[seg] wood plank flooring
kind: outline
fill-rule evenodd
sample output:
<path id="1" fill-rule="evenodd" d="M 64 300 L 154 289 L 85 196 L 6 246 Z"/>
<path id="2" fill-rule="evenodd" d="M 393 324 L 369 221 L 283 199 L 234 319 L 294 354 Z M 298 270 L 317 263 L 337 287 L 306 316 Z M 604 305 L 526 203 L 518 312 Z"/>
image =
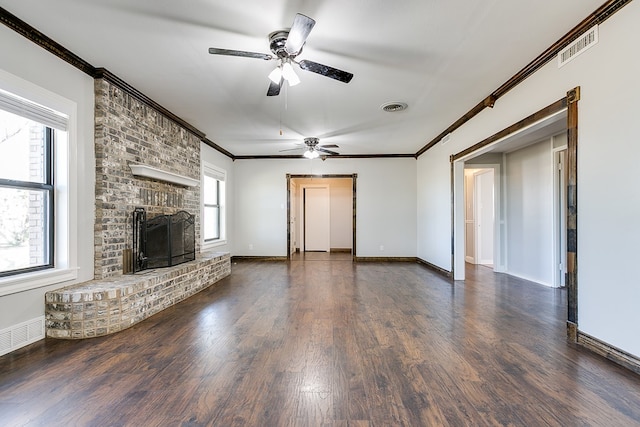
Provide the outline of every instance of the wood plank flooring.
<path id="1" fill-rule="evenodd" d="M 0 358 L 0 426 L 498 426 L 640 426 L 640 377 L 565 340 L 566 296 L 563 290 L 550 289 L 504 275 L 493 274 L 489 268 L 469 266 L 466 281 L 453 284 L 416 263 L 352 263 L 348 254 L 333 256 L 312 253 L 288 262 L 239 261 L 232 265 L 232 275 L 199 294 L 114 336 L 78 341 L 44 340 Z"/>

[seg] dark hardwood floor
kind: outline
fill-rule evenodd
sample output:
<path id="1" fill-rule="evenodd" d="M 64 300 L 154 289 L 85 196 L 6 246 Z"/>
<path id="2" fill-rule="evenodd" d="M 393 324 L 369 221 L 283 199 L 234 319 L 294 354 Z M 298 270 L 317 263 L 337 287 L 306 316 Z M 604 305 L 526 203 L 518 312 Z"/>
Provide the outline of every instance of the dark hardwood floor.
<path id="1" fill-rule="evenodd" d="M 492 272 L 487 267 L 469 267 L 467 281 L 453 284 L 416 263 L 352 263 L 349 254 L 311 254 L 286 262 L 240 261 L 232 265 L 232 275 L 199 294 L 116 335 L 79 341 L 44 340 L 0 358 L 0 426 L 494 426 L 640 426 L 640 377 L 565 340 L 566 293 Z"/>

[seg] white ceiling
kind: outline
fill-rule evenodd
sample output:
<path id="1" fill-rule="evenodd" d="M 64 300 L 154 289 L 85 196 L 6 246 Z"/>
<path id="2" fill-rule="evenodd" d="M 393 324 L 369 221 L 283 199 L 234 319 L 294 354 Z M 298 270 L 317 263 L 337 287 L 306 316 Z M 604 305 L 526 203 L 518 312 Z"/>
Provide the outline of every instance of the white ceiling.
<path id="1" fill-rule="evenodd" d="M 223 1 L 219 0 L 0 0 L 1 6 L 95 67 L 103 67 L 199 130 L 210 140 L 235 155 L 279 155 L 281 150 L 293 148 L 305 137 L 320 137 L 320 144 L 338 144 L 341 154 L 414 154 L 595 10 L 604 0 L 475 1 L 413 0 L 395 1 L 365 0 L 260 0 Z M 278 97 L 267 97 L 268 74 L 275 66 L 275 61 L 207 54 L 210 47 L 269 53 L 268 33 L 291 26 L 295 13 L 303 13 L 317 21 L 298 60 L 307 59 L 354 73 L 353 81 L 347 84 L 296 68 L 300 85 L 284 89 Z M 396 101 L 408 103 L 409 109 L 398 113 L 383 113 L 380 105 Z"/>

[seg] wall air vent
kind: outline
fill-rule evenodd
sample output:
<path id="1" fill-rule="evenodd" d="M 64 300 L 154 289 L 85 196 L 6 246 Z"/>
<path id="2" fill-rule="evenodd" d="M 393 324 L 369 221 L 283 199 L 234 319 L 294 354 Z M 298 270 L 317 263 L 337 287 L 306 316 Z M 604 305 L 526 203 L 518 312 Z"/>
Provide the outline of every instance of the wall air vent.
<path id="1" fill-rule="evenodd" d="M 558 54 L 558 68 L 563 66 L 594 45 L 598 43 L 598 25 L 595 25 L 563 49 Z"/>
<path id="2" fill-rule="evenodd" d="M 44 316 L 42 316 L 2 330 L 0 330 L 0 356 L 44 338 L 45 336 L 44 330 L 45 320 Z"/>

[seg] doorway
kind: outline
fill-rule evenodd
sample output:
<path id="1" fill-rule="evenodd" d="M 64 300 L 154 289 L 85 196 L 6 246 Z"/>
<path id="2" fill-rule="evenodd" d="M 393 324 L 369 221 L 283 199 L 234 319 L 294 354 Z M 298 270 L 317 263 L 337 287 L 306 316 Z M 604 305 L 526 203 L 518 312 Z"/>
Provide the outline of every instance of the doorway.
<path id="1" fill-rule="evenodd" d="M 495 227 L 494 220 L 495 216 L 494 179 L 495 174 L 493 168 L 474 168 L 465 168 L 465 259 L 467 263 L 478 264 L 493 267 L 494 259 L 494 231 Z"/>
<path id="2" fill-rule="evenodd" d="M 297 245 L 297 228 L 298 218 L 295 212 L 292 212 L 288 217 L 289 224 L 288 226 L 291 231 L 291 235 L 288 242 L 288 253 L 290 257 L 294 252 L 295 253 Z M 289 186 L 289 192 L 291 199 L 292 205 L 297 206 L 297 186 L 294 181 L 290 181 Z"/>
<path id="3" fill-rule="evenodd" d="M 356 258 L 356 206 L 357 174 L 313 175 L 299 175 L 287 174 L 287 245 L 289 249 L 286 256 L 291 261 L 291 255 L 298 251 L 341 252 L 351 257 L 354 262 Z"/>
<path id="4" fill-rule="evenodd" d="M 509 267 L 515 266 L 528 257 L 533 260 L 537 255 L 526 253 L 530 250 L 526 243 L 510 244 L 514 236 L 510 229 L 524 225 L 525 231 L 530 232 L 531 222 L 523 221 L 510 222 L 516 213 L 507 211 L 519 201 L 509 196 L 510 192 L 516 195 L 513 183 L 507 177 L 510 173 L 507 168 L 512 169 L 511 155 L 546 139 L 555 144 L 553 136 L 559 134 L 566 135 L 567 123 L 566 106 L 520 130 L 511 133 L 491 144 L 452 156 L 453 220 L 453 235 L 452 262 L 455 280 L 465 280 L 465 262 L 471 259 L 477 264 L 487 262 L 477 249 L 485 247 L 482 243 L 482 234 L 475 230 L 474 238 L 468 237 L 471 226 L 467 219 L 469 210 L 468 203 L 465 199 L 465 183 L 472 182 L 466 186 L 475 190 L 482 185 L 483 178 L 478 179 L 488 162 L 495 163 L 493 184 L 494 194 L 493 267 L 495 271 L 513 273 Z M 552 286 L 559 286 L 551 277 L 551 270 L 554 266 L 550 254 L 552 247 L 547 245 L 547 254 L 549 262 L 545 264 L 544 281 L 539 281 L 533 276 L 514 274 L 519 277 Z M 550 224 L 546 233 L 548 241 L 563 233 L 559 224 L 555 234 Z M 476 169 L 474 178 L 465 178 L 465 169 Z M 550 206 L 553 195 L 550 182 L 549 184 L 548 201 Z M 547 169 L 552 170 L 552 159 L 547 157 Z M 552 213 L 549 209 L 547 214 L 551 225 Z M 518 208 L 531 215 L 524 205 Z M 472 211 L 474 221 L 479 211 Z M 467 247 L 470 243 L 474 253 Z M 492 240 L 485 237 L 485 242 Z"/>

